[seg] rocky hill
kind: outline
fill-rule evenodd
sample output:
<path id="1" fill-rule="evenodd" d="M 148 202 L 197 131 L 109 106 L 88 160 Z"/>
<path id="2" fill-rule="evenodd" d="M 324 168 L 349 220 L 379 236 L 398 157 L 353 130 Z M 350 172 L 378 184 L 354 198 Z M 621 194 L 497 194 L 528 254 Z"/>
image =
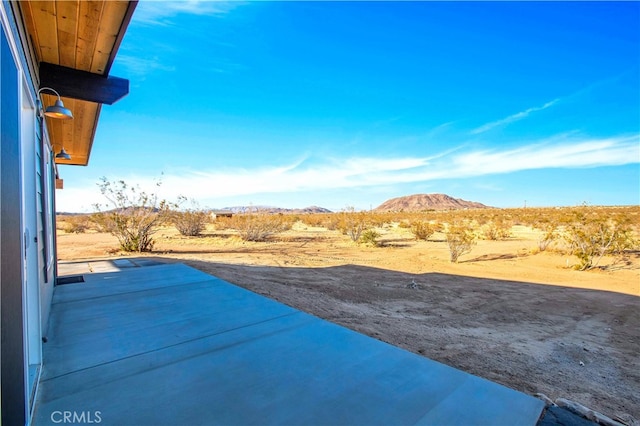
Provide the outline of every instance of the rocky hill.
<path id="1" fill-rule="evenodd" d="M 268 206 L 235 206 L 233 207 L 226 207 L 221 210 L 226 210 L 235 213 L 246 213 L 250 212 L 273 213 L 301 214 L 308 213 L 331 213 L 331 211 L 325 208 L 316 206 L 311 206 L 303 208 L 295 208 L 291 209 Z"/>
<path id="2" fill-rule="evenodd" d="M 401 211 L 444 210 L 466 209 L 489 208 L 489 206 L 476 202 L 468 201 L 452 197 L 445 194 L 415 194 L 391 199 L 386 201 L 376 208 L 377 211 Z"/>

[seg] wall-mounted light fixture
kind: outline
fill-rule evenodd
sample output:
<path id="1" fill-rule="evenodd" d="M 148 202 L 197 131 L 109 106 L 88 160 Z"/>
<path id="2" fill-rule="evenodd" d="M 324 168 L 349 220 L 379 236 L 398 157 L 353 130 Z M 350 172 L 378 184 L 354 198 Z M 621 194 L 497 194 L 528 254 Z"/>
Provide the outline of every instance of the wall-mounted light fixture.
<path id="1" fill-rule="evenodd" d="M 71 160 L 71 156 L 66 152 L 64 148 L 62 148 L 60 152 L 55 155 L 55 158 L 58 159 Z"/>
<path id="2" fill-rule="evenodd" d="M 58 97 L 54 105 L 47 107 L 44 111 L 44 115 L 51 118 L 64 119 L 73 119 L 73 115 L 71 111 L 65 107 L 58 92 L 51 88 L 47 87 L 43 87 L 38 90 L 37 95 L 39 95 L 43 90 L 48 90 L 54 93 Z M 43 110 L 41 104 L 39 110 Z"/>
<path id="3" fill-rule="evenodd" d="M 37 95 L 46 90 L 53 92 L 58 97 L 54 105 L 48 107 L 43 111 L 42 105 L 40 100 L 38 97 L 38 113 L 42 117 L 43 115 L 51 118 L 60 119 L 73 119 L 73 114 L 69 109 L 65 107 L 58 92 L 50 87 L 43 87 L 38 90 Z M 71 157 L 65 150 L 63 146 L 60 152 L 55 155 L 56 160 L 57 159 L 71 160 Z"/>

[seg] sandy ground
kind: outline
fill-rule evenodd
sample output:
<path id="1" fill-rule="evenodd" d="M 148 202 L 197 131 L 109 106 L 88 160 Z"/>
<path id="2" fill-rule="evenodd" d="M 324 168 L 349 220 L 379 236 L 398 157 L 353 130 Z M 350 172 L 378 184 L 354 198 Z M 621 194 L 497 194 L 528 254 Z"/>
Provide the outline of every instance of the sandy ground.
<path id="1" fill-rule="evenodd" d="M 415 241 L 407 230 L 390 227 L 381 230 L 383 247 L 359 246 L 337 232 L 296 224 L 293 229 L 265 243 L 243 242 L 230 232 L 210 229 L 201 237 L 183 237 L 169 227 L 157 233 L 155 252 L 145 255 L 168 261 L 180 261 L 233 283 L 331 321 L 438 361 L 530 394 L 543 393 L 552 399 L 563 398 L 575 401 L 611 417 L 627 414 L 640 420 L 640 253 L 631 253 L 626 261 L 607 270 L 575 271 L 570 266 L 577 262 L 574 257 L 554 251 L 536 252 L 538 234 L 529 228 L 513 227 L 512 238 L 504 241 L 481 241 L 456 264 L 449 263 L 447 246 L 442 235 L 436 234 L 428 241 Z M 58 236 L 58 253 L 60 260 L 120 257 L 115 237 L 100 233 L 68 234 L 60 232 Z M 613 259 L 604 259 L 603 265 L 611 264 Z"/>

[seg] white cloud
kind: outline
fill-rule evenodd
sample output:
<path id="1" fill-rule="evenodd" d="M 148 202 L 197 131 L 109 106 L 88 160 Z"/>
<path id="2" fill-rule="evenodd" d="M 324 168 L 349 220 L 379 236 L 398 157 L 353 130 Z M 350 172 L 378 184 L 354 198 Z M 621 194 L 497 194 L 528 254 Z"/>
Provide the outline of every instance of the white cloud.
<path id="1" fill-rule="evenodd" d="M 239 1 L 224 1 L 206 0 L 202 1 L 194 0 L 170 1 L 166 0 L 145 0 L 139 2 L 134 15 L 134 22 L 150 25 L 171 25 L 171 18 L 180 14 L 205 15 L 224 15 L 243 3 Z"/>
<path id="2" fill-rule="evenodd" d="M 513 149 L 470 151 L 455 149 L 430 157 L 376 158 L 372 157 L 330 158 L 313 162 L 309 158 L 289 164 L 251 169 L 239 168 L 221 170 L 177 172 L 167 172 L 162 178 L 162 185 L 159 191 L 155 186 L 158 176 L 109 176 L 110 181 L 122 179 L 131 184 L 138 184 L 144 189 L 161 193 L 163 197 L 174 200 L 180 195 L 202 201 L 272 193 L 297 193 L 363 187 L 373 187 L 405 183 L 424 182 L 442 179 L 462 179 L 487 175 L 501 174 L 533 169 L 613 166 L 640 162 L 640 138 L 636 135 L 597 139 L 568 140 L 564 135 Z M 95 185 L 89 188 L 66 189 L 59 194 L 59 206 L 62 211 L 89 211 L 94 202 L 103 202 Z M 336 204 L 348 204 L 349 200 L 336 200 Z"/>
<path id="3" fill-rule="evenodd" d="M 175 67 L 166 65 L 157 57 L 147 58 L 136 56 L 131 56 L 126 54 L 124 55 L 118 55 L 116 60 L 117 64 L 126 68 L 128 73 L 143 76 L 149 73 L 149 72 L 157 70 L 171 72 L 175 71 Z"/>
<path id="4" fill-rule="evenodd" d="M 462 154 L 454 158 L 453 166 L 461 173 L 468 171 L 473 175 L 504 173 L 533 169 L 552 168 L 565 168 L 611 166 L 640 162 L 640 149 L 638 136 L 627 136 L 625 137 L 583 140 L 575 143 L 566 142 L 557 143 L 552 139 L 548 141 L 505 151 L 481 151 Z"/>
<path id="5" fill-rule="evenodd" d="M 539 107 L 533 107 L 526 110 L 496 121 L 485 124 L 475 129 L 474 129 L 469 133 L 474 134 L 478 134 L 486 132 L 496 127 L 503 126 L 511 123 L 525 118 L 534 112 L 541 111 L 550 107 L 557 103 L 560 99 L 555 99 Z"/>

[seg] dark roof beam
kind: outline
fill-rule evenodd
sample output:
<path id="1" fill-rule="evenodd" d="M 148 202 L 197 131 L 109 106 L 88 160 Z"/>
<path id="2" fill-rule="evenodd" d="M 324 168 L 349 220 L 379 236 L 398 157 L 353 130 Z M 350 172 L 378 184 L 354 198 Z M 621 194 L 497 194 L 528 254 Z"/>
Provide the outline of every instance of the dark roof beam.
<path id="1" fill-rule="evenodd" d="M 129 81 L 122 78 L 110 76 L 105 76 L 49 63 L 41 62 L 39 71 L 40 79 L 40 87 L 49 87 L 53 88 L 63 97 L 98 103 L 111 105 L 125 96 L 129 93 Z"/>

